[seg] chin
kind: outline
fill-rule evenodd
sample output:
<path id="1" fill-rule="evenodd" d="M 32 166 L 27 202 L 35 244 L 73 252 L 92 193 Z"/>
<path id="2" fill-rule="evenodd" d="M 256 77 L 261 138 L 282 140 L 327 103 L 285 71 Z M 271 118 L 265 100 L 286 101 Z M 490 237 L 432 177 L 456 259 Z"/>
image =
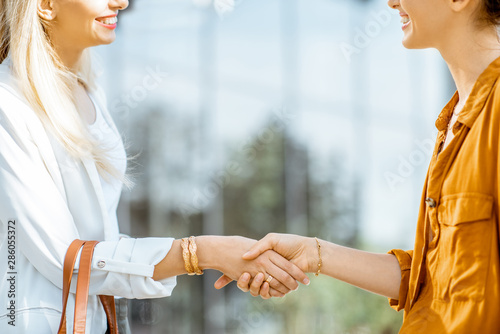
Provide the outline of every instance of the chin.
<path id="1" fill-rule="evenodd" d="M 99 44 L 101 45 L 107 45 L 111 44 L 116 40 L 114 39 L 110 40 L 104 41 L 103 42 Z"/>
<path id="2" fill-rule="evenodd" d="M 411 42 L 406 40 L 407 39 L 403 39 L 402 44 L 406 49 L 418 49 L 418 48 L 414 46 Z"/>
<path id="3" fill-rule="evenodd" d="M 105 38 L 100 40 L 98 44 L 99 45 L 108 45 L 114 42 L 116 38 L 116 36 L 112 36 L 114 37 Z"/>
<path id="4" fill-rule="evenodd" d="M 403 39 L 402 43 L 405 48 L 408 49 L 425 49 L 431 47 L 426 43 L 422 43 L 421 41 L 417 41 L 413 38 L 410 37 L 412 36 L 405 36 Z"/>

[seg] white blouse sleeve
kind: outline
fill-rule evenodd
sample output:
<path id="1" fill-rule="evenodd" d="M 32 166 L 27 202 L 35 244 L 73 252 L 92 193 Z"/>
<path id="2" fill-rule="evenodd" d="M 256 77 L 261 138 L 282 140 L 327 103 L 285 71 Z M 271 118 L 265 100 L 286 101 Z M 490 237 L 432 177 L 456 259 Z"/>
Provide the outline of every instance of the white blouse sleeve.
<path id="1" fill-rule="evenodd" d="M 97 295 L 101 294 L 119 296 L 127 298 L 153 298 L 170 296 L 176 284 L 176 278 L 172 277 L 158 281 L 152 279 L 154 271 L 154 265 L 160 262 L 167 254 L 171 247 L 174 240 L 173 238 L 123 238 L 118 241 L 104 241 L 99 243 L 95 248 L 92 262 L 91 285 L 88 293 Z M 72 283 L 72 288 L 76 289 L 76 280 L 74 276 Z"/>
<path id="2" fill-rule="evenodd" d="M 22 254 L 37 271 L 56 286 L 62 289 L 63 265 L 64 257 L 71 242 L 80 237 L 71 213 L 66 202 L 51 176 L 37 146 L 20 114 L 22 110 L 13 110 L 8 100 L 14 97 L 0 87 L 0 228 L 0 237 L 7 229 L 6 223 L 10 220 L 16 220 L 17 252 Z M 154 267 L 170 250 L 173 238 L 122 238 L 116 241 L 103 241 L 96 246 L 93 259 L 90 289 L 91 294 L 114 295 L 129 298 L 154 298 L 170 296 L 176 284 L 175 277 L 158 281 L 152 279 Z M 70 291 L 74 293 L 76 289 L 76 275 L 74 275 Z M 78 267 L 77 261 L 75 273 Z"/>

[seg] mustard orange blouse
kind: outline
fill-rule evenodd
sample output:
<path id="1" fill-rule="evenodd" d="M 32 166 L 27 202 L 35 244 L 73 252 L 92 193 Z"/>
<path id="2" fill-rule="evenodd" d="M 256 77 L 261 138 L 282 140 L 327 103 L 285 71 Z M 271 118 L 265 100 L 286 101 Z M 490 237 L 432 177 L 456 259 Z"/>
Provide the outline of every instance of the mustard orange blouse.
<path id="1" fill-rule="evenodd" d="M 499 241 L 500 151 L 500 58 L 497 58 L 478 78 L 472 91 L 453 128 L 454 138 L 443 151 L 439 152 L 444 142 L 448 124 L 459 96 L 457 92 L 439 115 L 435 125 L 439 131 L 432 159 L 428 170 L 422 195 L 415 242 L 414 251 L 390 250 L 398 259 L 401 269 L 402 277 L 399 300 L 389 299 L 390 305 L 397 310 L 405 309 L 404 321 L 400 333 L 423 333 L 427 334 L 442 333 L 464 334 L 481 333 L 500 333 L 500 254 Z"/>

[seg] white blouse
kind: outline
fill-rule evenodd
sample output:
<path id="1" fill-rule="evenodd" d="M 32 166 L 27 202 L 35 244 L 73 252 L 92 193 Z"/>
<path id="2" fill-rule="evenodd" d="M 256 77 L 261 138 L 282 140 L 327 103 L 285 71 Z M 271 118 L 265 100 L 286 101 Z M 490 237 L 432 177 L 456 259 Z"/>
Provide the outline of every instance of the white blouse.
<path id="1" fill-rule="evenodd" d="M 176 277 L 153 281 L 154 266 L 164 258 L 171 248 L 173 238 L 120 238 L 116 214 L 121 188 L 117 183 L 107 183 L 99 177 L 94 161 L 85 160 L 74 161 L 44 127 L 17 88 L 9 66 L 10 62 L 6 60 L 0 66 L 0 271 L 4 273 L 0 281 L 0 333 L 21 333 L 53 334 L 57 332 L 62 308 L 62 273 L 64 257 L 68 247 L 74 239 L 100 240 L 93 255 L 86 328 L 86 333 L 98 334 L 105 333 L 107 327 L 105 314 L 97 294 L 112 295 L 128 298 L 154 298 L 170 296 L 176 284 Z M 102 135 L 103 144 L 117 144 L 114 150 L 115 164 L 123 172 L 126 165 L 125 154 L 120 135 L 109 114 L 103 94 L 96 90 L 92 95 L 98 118 L 91 130 L 95 136 Z M 72 333 L 74 305 L 78 269 L 77 265 L 73 276 L 67 310 L 67 333 Z"/>
<path id="2" fill-rule="evenodd" d="M 92 135 L 100 142 L 102 147 L 110 149 L 109 154 L 111 162 L 115 168 L 123 174 L 125 173 L 127 163 L 126 154 L 121 136 L 113 130 L 102 114 L 102 112 L 91 93 L 89 95 L 93 103 L 96 114 L 96 119 L 94 123 L 87 125 Z M 109 184 L 100 174 L 99 176 L 100 183 L 102 187 L 104 198 L 110 218 L 114 223 L 118 224 L 116 212 L 119 202 L 122 189 L 122 185 L 120 181 L 115 179 L 111 179 Z M 91 225 L 87 228 L 90 235 L 92 232 L 96 233 L 96 237 L 100 236 L 98 231 L 103 229 L 101 226 L 93 229 Z"/>

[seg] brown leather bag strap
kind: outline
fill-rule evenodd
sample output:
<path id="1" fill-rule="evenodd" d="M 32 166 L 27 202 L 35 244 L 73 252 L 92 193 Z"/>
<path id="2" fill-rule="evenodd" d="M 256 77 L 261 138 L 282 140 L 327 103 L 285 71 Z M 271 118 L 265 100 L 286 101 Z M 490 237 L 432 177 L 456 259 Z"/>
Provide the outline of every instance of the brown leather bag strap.
<path id="1" fill-rule="evenodd" d="M 85 334 L 86 319 L 88 300 L 88 294 L 90 281 L 91 265 L 94 248 L 98 241 L 86 241 L 83 247 L 81 254 L 78 275 L 75 302 L 75 308 L 73 328 L 73 334 Z"/>
<path id="2" fill-rule="evenodd" d="M 58 332 L 58 334 L 66 334 L 66 316 L 65 318 L 66 311 L 66 307 L 69 293 L 69 289 L 72 278 L 73 271 L 79 249 L 83 246 L 85 242 L 76 238 L 71 244 L 68 249 L 65 256 L 63 271 L 63 283 L 62 304 L 63 308 L 62 311 L 61 320 Z"/>
<path id="3" fill-rule="evenodd" d="M 80 259 L 76 293 L 74 321 L 73 328 L 73 334 L 85 334 L 87 306 L 88 302 L 88 295 L 90 280 L 91 267 L 93 252 L 95 247 L 99 241 L 83 241 L 76 238 L 69 247 L 65 257 L 63 273 L 63 309 L 58 334 L 66 334 L 66 319 L 65 315 L 70 285 L 74 267 L 79 249 L 83 246 Z M 118 334 L 115 305 L 113 296 L 99 296 L 107 316 L 109 328 L 112 334 Z"/>
<path id="4" fill-rule="evenodd" d="M 114 296 L 100 295 L 99 296 L 107 316 L 109 333 L 114 334 L 118 334 L 118 327 L 116 311 L 115 302 Z"/>

